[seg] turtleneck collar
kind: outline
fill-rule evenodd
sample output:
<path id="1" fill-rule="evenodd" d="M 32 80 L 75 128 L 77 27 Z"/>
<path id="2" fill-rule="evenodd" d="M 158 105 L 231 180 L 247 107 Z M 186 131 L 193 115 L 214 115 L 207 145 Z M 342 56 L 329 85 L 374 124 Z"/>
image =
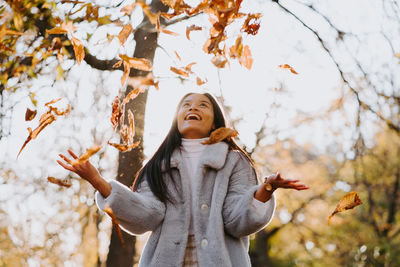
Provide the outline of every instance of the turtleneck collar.
<path id="1" fill-rule="evenodd" d="M 186 153 L 191 154 L 197 154 L 203 152 L 206 146 L 206 145 L 201 144 L 210 137 L 204 137 L 206 138 L 196 139 L 188 139 L 182 138 L 181 141 L 181 151 L 186 154 Z"/>

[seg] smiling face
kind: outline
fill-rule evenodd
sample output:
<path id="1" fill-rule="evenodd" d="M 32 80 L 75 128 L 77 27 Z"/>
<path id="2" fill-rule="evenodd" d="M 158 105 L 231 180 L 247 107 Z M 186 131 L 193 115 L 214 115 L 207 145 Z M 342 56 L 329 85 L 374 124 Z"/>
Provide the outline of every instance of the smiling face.
<path id="1" fill-rule="evenodd" d="M 201 138 L 208 137 L 211 131 L 214 127 L 214 112 L 213 107 L 210 100 L 205 95 L 199 94 L 191 94 L 184 99 L 179 107 L 177 115 L 177 121 L 178 129 L 183 138 L 192 139 L 197 139 Z"/>

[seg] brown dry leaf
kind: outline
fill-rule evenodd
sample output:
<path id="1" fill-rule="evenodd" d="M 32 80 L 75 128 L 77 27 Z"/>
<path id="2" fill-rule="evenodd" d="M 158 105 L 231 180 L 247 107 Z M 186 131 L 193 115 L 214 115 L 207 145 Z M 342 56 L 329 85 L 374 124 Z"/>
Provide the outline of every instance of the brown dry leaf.
<path id="1" fill-rule="evenodd" d="M 163 33 L 168 34 L 174 36 L 179 36 L 179 34 L 175 32 L 173 32 L 162 27 L 160 27 L 160 31 Z"/>
<path id="2" fill-rule="evenodd" d="M 79 66 L 82 60 L 83 60 L 85 56 L 84 47 L 81 41 L 78 39 L 74 37 L 72 37 L 71 41 L 72 43 L 75 55 L 75 57 L 78 63 Z"/>
<path id="3" fill-rule="evenodd" d="M 238 133 L 236 130 L 229 128 L 224 127 L 220 127 L 212 132 L 209 139 L 203 142 L 203 144 L 214 144 L 224 140 L 225 139 L 229 139 L 238 135 Z"/>
<path id="4" fill-rule="evenodd" d="M 113 213 L 112 209 L 110 208 L 108 204 L 107 203 L 104 209 L 104 212 L 108 214 L 111 218 L 112 219 L 112 223 L 116 230 L 119 238 L 123 247 L 126 248 L 125 243 L 123 238 L 121 229 L 120 228 L 119 223 L 116 217 Z"/>
<path id="5" fill-rule="evenodd" d="M 114 147 L 120 151 L 123 152 L 127 152 L 131 150 L 139 145 L 140 141 L 138 141 L 130 145 L 125 144 L 121 144 L 108 142 L 108 144 Z"/>
<path id="6" fill-rule="evenodd" d="M 239 63 L 244 66 L 248 69 L 250 70 L 252 66 L 253 60 L 249 47 L 246 45 L 243 50 L 242 56 L 240 58 Z"/>
<path id="7" fill-rule="evenodd" d="M 142 93 L 144 91 L 137 88 L 135 89 L 128 93 L 128 94 L 124 99 L 122 102 L 122 105 L 126 105 L 129 101 L 135 98 L 140 94 L 138 93 Z"/>
<path id="8" fill-rule="evenodd" d="M 247 33 L 252 35 L 256 35 L 257 34 L 260 27 L 260 22 L 259 24 L 258 19 L 262 16 L 261 13 L 257 13 L 255 14 L 248 14 L 248 15 L 243 25 L 241 30 Z M 249 22 L 254 19 L 256 21 L 252 23 Z"/>
<path id="9" fill-rule="evenodd" d="M 185 70 L 190 73 L 194 73 L 191 71 L 192 66 L 198 63 L 194 62 L 191 62 L 193 63 L 190 63 L 184 67 L 184 71 Z"/>
<path id="10" fill-rule="evenodd" d="M 176 50 L 174 52 L 179 61 L 181 61 L 181 57 L 179 55 Z"/>
<path id="11" fill-rule="evenodd" d="M 25 121 L 30 121 L 34 119 L 37 113 L 37 110 L 30 110 L 28 107 L 25 114 Z"/>
<path id="12" fill-rule="evenodd" d="M 59 110 L 59 109 L 55 107 L 49 106 L 50 110 L 55 113 L 55 115 L 59 116 L 64 115 L 66 115 L 70 113 L 71 109 L 71 105 L 68 104 L 66 109 L 63 110 Z"/>
<path id="13" fill-rule="evenodd" d="M 124 72 L 121 78 L 121 85 L 124 85 L 126 80 L 128 77 L 130 73 L 130 66 L 128 62 L 124 61 L 123 60 Z"/>
<path id="14" fill-rule="evenodd" d="M 127 82 L 130 85 L 134 88 L 138 88 L 144 92 L 146 86 L 154 86 L 158 91 L 159 89 L 159 81 L 155 81 L 152 73 L 150 71 L 145 77 L 141 76 L 133 77 L 129 77 Z"/>
<path id="15" fill-rule="evenodd" d="M 62 24 L 58 27 L 52 28 L 54 29 L 47 30 L 45 31 L 49 34 L 63 34 L 70 33 L 72 36 L 73 31 L 78 28 L 73 26 L 73 22 L 71 21 L 67 22 L 62 22 Z"/>
<path id="16" fill-rule="evenodd" d="M 46 103 L 45 104 L 46 107 L 48 107 L 48 106 L 53 104 L 61 100 L 63 98 L 57 98 L 59 99 L 55 99 L 50 101 Z"/>
<path id="17" fill-rule="evenodd" d="M 170 70 L 173 72 L 177 74 L 186 78 L 190 77 L 189 76 L 189 72 L 188 71 L 181 68 L 176 68 L 172 66 L 171 65 Z"/>
<path id="18" fill-rule="evenodd" d="M 130 15 L 135 8 L 136 7 L 136 3 L 135 2 L 131 4 L 123 7 L 121 8 L 120 12 L 123 12 L 125 16 L 126 15 Z"/>
<path id="19" fill-rule="evenodd" d="M 131 146 L 129 145 L 133 144 L 133 140 L 135 135 L 134 116 L 130 109 L 129 111 L 128 109 L 128 126 L 126 125 L 122 125 L 120 130 L 120 134 L 124 144 L 126 144 L 127 146 Z"/>
<path id="20" fill-rule="evenodd" d="M 61 179 L 49 176 L 47 179 L 50 183 L 56 184 L 60 186 L 66 187 L 68 188 L 72 186 L 71 180 L 69 179 Z"/>
<path id="21" fill-rule="evenodd" d="M 99 151 L 102 147 L 103 146 L 97 145 L 93 145 L 93 146 L 85 150 L 87 151 L 83 154 L 77 159 L 71 161 L 71 165 L 77 164 L 81 164 L 85 162 L 93 155 Z"/>
<path id="22" fill-rule="evenodd" d="M 351 209 L 359 205 L 363 204 L 363 203 L 359 197 L 357 192 L 355 191 L 354 191 L 347 194 L 343 197 L 341 199 L 337 205 L 333 213 L 329 216 L 328 221 L 328 225 L 330 225 L 330 221 L 333 216 L 337 213 L 350 209 Z"/>
<path id="23" fill-rule="evenodd" d="M 112 111 L 111 120 L 110 118 L 113 128 L 114 132 L 119 123 L 120 119 L 122 115 L 121 107 L 120 103 L 120 99 L 119 96 L 117 96 L 114 99 L 113 103 L 112 101 Z"/>
<path id="24" fill-rule="evenodd" d="M 190 39 L 190 35 L 191 31 L 198 31 L 202 30 L 202 27 L 194 25 L 192 25 L 187 27 L 186 28 L 186 36 L 189 41 Z"/>
<path id="25" fill-rule="evenodd" d="M 122 46 L 124 46 L 124 44 L 126 41 L 128 37 L 132 32 L 133 30 L 133 26 L 132 28 L 131 24 L 127 24 L 125 25 L 124 25 L 121 31 L 118 35 L 118 38 Z"/>
<path id="26" fill-rule="evenodd" d="M 115 63 L 112 67 L 113 68 L 117 68 L 121 66 L 123 62 L 123 60 L 119 60 L 119 61 Z"/>
<path id="27" fill-rule="evenodd" d="M 49 110 L 49 111 L 42 115 L 39 122 L 39 126 L 34 130 L 32 132 L 32 130 L 29 126 L 28 129 L 29 134 L 28 136 L 21 148 L 17 156 L 18 159 L 18 157 L 28 142 L 36 138 L 38 135 L 43 129 L 57 119 L 56 118 L 51 112 L 51 110 Z"/>
<path id="28" fill-rule="evenodd" d="M 159 15 L 160 14 L 151 12 L 151 8 L 146 3 L 142 2 L 136 2 L 136 6 L 137 5 L 141 6 L 142 9 L 144 14 L 147 16 L 151 24 L 155 25 L 157 22 Z"/>
<path id="29" fill-rule="evenodd" d="M 298 74 L 294 69 L 294 68 L 287 64 L 282 64 L 284 65 L 278 65 L 278 67 L 286 69 L 288 69 L 294 74 Z"/>
<path id="30" fill-rule="evenodd" d="M 218 68 L 224 68 L 227 62 L 228 62 L 226 58 L 222 56 L 214 56 L 211 60 L 212 63 Z"/>
<path id="31" fill-rule="evenodd" d="M 6 24 L 4 23 L 0 28 L 0 40 L 4 37 L 2 36 L 9 35 L 23 35 L 24 33 L 19 32 L 12 30 L 10 30 L 6 28 Z"/>
<path id="32" fill-rule="evenodd" d="M 173 12 L 175 13 L 170 14 L 163 12 L 161 12 L 160 15 L 161 16 L 166 19 L 169 20 L 170 20 L 176 16 L 180 15 L 182 13 Z"/>
<path id="33" fill-rule="evenodd" d="M 242 37 L 243 36 L 239 35 L 235 42 L 235 45 L 231 46 L 229 50 L 229 56 L 232 58 L 240 58 L 242 54 L 243 50 Z"/>
<path id="34" fill-rule="evenodd" d="M 207 79 L 202 80 L 200 77 L 197 77 L 196 80 L 197 85 L 201 86 L 202 85 L 206 83 L 207 81 Z"/>
<path id="35" fill-rule="evenodd" d="M 152 70 L 152 66 L 151 62 L 147 59 L 143 58 L 139 58 L 129 57 L 126 55 L 119 54 L 120 58 L 129 65 L 129 67 L 145 71 L 150 71 Z"/>

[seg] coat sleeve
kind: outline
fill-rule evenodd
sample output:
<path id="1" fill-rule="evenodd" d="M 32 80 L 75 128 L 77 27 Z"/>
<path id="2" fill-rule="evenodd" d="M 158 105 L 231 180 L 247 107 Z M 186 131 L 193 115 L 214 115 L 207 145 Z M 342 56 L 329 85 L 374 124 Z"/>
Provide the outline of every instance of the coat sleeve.
<path id="1" fill-rule="evenodd" d="M 264 228 L 272 219 L 276 205 L 274 196 L 264 204 L 267 206 L 264 212 L 260 212 L 259 206 L 255 205 L 254 199 L 254 195 L 258 188 L 256 175 L 254 169 L 248 161 L 243 156 L 239 155 L 239 159 L 233 168 L 232 173 L 230 177 L 227 194 L 224 201 L 223 210 L 223 216 L 225 231 L 232 236 L 239 238 L 252 234 Z"/>
<path id="2" fill-rule="evenodd" d="M 138 191 L 134 192 L 126 186 L 114 180 L 110 180 L 110 184 L 112 188 L 111 193 L 106 199 L 98 192 L 96 192 L 96 202 L 99 208 L 104 211 L 106 204 L 110 207 L 122 227 L 125 230 L 130 233 L 136 235 L 142 234 L 148 231 L 154 231 L 164 219 L 165 211 L 165 204 L 157 199 L 148 186 L 147 181 L 143 181 Z"/>

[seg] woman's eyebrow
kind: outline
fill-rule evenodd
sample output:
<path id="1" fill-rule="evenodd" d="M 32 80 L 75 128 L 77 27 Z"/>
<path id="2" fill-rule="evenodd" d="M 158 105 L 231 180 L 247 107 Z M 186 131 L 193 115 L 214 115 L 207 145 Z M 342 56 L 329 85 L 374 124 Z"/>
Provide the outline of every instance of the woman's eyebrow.
<path id="1" fill-rule="evenodd" d="M 201 103 L 205 103 L 209 105 L 211 105 L 211 103 L 205 100 L 201 100 Z"/>

